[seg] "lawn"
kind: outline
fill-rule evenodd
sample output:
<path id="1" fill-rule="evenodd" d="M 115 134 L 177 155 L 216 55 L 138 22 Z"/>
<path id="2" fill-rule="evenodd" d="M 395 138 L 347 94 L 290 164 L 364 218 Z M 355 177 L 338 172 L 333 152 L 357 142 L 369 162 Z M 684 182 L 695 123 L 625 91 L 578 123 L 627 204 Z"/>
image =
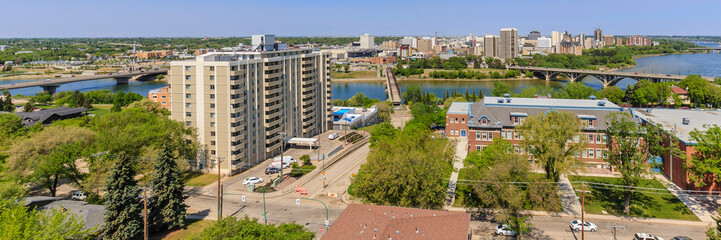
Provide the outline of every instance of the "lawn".
<path id="1" fill-rule="evenodd" d="M 218 178 L 218 174 L 206 174 L 198 172 L 185 172 L 187 173 L 183 173 L 182 180 L 185 184 L 187 186 L 198 187 L 202 187 L 208 185 L 212 183 L 217 182 Z"/>
<path id="2" fill-rule="evenodd" d="M 377 78 L 377 71 L 352 71 L 347 73 L 343 72 L 331 72 L 331 76 L 334 78 L 339 79 L 343 79 L 364 78 Z"/>
<path id="3" fill-rule="evenodd" d="M 630 215 L 640 217 L 700 221 L 679 199 L 667 191 L 644 190 L 644 192 L 635 192 L 631 200 Z M 594 188 L 585 194 L 585 209 L 586 213 L 601 214 L 605 211 L 609 214 L 618 215 L 626 215 L 623 211 L 623 192 L 619 190 L 615 190 L 599 188 Z M 580 181 L 621 185 L 621 178 L 596 177 L 578 176 L 570 176 L 569 180 L 573 182 Z M 661 183 L 654 179 L 643 180 L 638 187 L 666 189 Z M 577 183 L 572 183 L 577 191 L 582 187 Z M 588 185 L 586 187 L 588 191 Z"/>
<path id="4" fill-rule="evenodd" d="M 153 239 L 174 240 L 187 239 L 192 237 L 198 234 L 208 227 L 214 224 L 216 221 L 207 220 L 185 219 L 185 223 L 186 225 L 185 229 L 184 229 L 170 233 L 162 237 L 152 237 L 149 239 Z"/>
<path id="5" fill-rule="evenodd" d="M 104 115 L 105 114 L 110 113 L 110 109 L 112 108 L 113 104 L 92 104 L 93 108 L 87 112 L 90 114 L 94 114 L 96 116 Z"/>

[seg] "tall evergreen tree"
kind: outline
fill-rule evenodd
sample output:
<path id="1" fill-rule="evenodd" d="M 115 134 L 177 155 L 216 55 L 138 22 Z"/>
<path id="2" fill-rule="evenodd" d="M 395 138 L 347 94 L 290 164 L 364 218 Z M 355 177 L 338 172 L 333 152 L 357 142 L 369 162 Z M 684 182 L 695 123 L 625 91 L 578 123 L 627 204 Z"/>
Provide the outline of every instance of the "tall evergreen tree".
<path id="1" fill-rule="evenodd" d="M 482 89 L 479 89 L 478 95 L 477 95 L 479 100 L 484 98 L 483 91 Z"/>
<path id="2" fill-rule="evenodd" d="M 154 167 L 155 171 L 152 176 L 151 186 L 153 190 L 153 205 L 151 209 L 151 218 L 155 229 L 170 229 L 183 227 L 183 221 L 186 214 L 187 206 L 183 203 L 187 197 L 183 195 L 184 184 L 181 180 L 181 174 L 177 163 L 173 157 L 172 152 L 168 146 L 164 145 L 160 151 L 154 163 Z"/>
<path id="3" fill-rule="evenodd" d="M 122 155 L 116 162 L 106 182 L 105 209 L 105 215 L 104 219 L 105 223 L 103 227 L 102 237 L 106 239 L 141 239 L 143 236 L 143 229 L 142 208 L 140 197 L 141 192 L 137 185 L 137 181 L 134 179 L 135 171 L 128 156 Z"/>
<path id="4" fill-rule="evenodd" d="M 14 106 L 12 102 L 12 97 L 9 91 L 4 89 L 3 94 L 5 97 L 4 101 L 0 101 L 0 111 L 14 112 Z"/>

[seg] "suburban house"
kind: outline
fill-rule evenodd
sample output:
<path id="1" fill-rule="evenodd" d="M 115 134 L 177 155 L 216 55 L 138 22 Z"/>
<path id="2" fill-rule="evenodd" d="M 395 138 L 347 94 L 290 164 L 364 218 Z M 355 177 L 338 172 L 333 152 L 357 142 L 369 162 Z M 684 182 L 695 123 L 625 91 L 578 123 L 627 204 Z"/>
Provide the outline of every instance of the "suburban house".
<path id="1" fill-rule="evenodd" d="M 607 116 L 612 113 L 624 111 L 622 107 L 616 105 L 606 100 L 597 100 L 593 97 L 587 100 L 538 98 L 514 98 L 508 97 L 486 97 L 478 102 L 453 102 L 446 113 L 446 137 L 468 138 L 468 151 L 481 150 L 486 146 L 492 143 L 495 138 L 504 138 L 512 143 L 517 154 L 524 154 L 526 149 L 520 144 L 524 138 L 516 131 L 516 127 L 522 125 L 527 117 L 554 111 L 569 112 L 577 116 L 582 125 L 582 134 L 573 140 L 579 142 L 583 137 L 587 144 L 587 148 L 579 154 L 580 159 L 590 168 L 610 169 L 610 165 L 603 160 L 606 149 L 606 140 L 605 131 L 607 127 Z"/>
<path id="2" fill-rule="evenodd" d="M 676 86 L 671 86 L 670 88 L 672 93 L 672 97 L 671 95 L 667 101 L 667 102 L 671 103 L 675 103 L 673 94 L 674 95 L 678 95 L 679 99 L 683 102 L 680 103 L 684 105 L 689 105 L 691 104 L 690 100 L 688 96 L 688 92 L 684 89 L 680 87 Z"/>
<path id="3" fill-rule="evenodd" d="M 715 177 L 711 176 L 705 178 L 706 186 L 702 187 L 697 187 L 689 178 L 685 167 L 687 163 L 686 159 L 691 159 L 695 151 L 694 146 L 698 144 L 689 134 L 694 130 L 705 131 L 707 127 L 714 124 L 721 125 L 721 110 L 691 110 L 669 109 L 643 109 L 635 108 L 631 110 L 633 115 L 641 119 L 644 123 L 660 125 L 663 130 L 666 134 L 666 148 L 670 145 L 669 137 L 673 137 L 677 142 L 676 147 L 686 156 L 674 156 L 670 152 L 661 157 L 663 160 L 664 175 L 681 188 L 687 190 L 721 191 L 721 187 L 713 181 Z"/>
<path id="4" fill-rule="evenodd" d="M 28 126 L 34 125 L 38 123 L 45 124 L 49 124 L 54 121 L 59 120 L 68 119 L 82 116 L 86 114 L 88 110 L 83 107 L 74 108 L 62 107 L 47 109 L 42 109 L 38 111 L 32 112 L 22 112 L 16 113 L 22 120 L 23 125 Z"/>
<path id="5" fill-rule="evenodd" d="M 394 240 L 421 239 L 470 240 L 470 213 L 396 207 L 359 204 L 350 204 L 333 224 L 321 239 L 323 240 L 338 239 L 352 240 L 357 239 L 390 239 Z"/>

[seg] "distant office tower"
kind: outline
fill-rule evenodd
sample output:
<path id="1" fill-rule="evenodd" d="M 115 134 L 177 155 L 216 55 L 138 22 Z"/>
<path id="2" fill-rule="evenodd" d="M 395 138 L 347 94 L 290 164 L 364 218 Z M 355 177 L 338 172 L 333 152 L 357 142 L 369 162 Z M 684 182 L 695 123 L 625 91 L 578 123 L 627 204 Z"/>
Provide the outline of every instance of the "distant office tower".
<path id="1" fill-rule="evenodd" d="M 498 50 L 499 58 L 503 59 L 510 58 L 514 58 L 518 56 L 518 33 L 517 29 L 513 28 L 504 28 L 500 30 L 500 38 Z"/>
<path id="2" fill-rule="evenodd" d="M 399 46 L 399 41 L 389 40 L 382 43 L 383 48 L 387 50 L 394 50 L 398 48 Z"/>
<path id="3" fill-rule="evenodd" d="M 635 35 L 628 38 L 626 45 L 637 46 L 651 46 L 651 42 L 650 38 L 646 37 L 643 37 L 639 35 Z"/>
<path id="4" fill-rule="evenodd" d="M 484 38 L 484 56 L 491 57 L 498 57 L 499 55 L 498 44 L 499 46 L 499 38 L 498 36 L 490 35 L 486 35 Z"/>
<path id="5" fill-rule="evenodd" d="M 551 44 L 554 45 L 555 45 L 560 42 L 562 37 L 560 32 L 556 31 L 552 31 L 551 36 Z"/>
<path id="6" fill-rule="evenodd" d="M 422 40 L 417 40 L 417 48 L 418 52 L 432 52 L 433 50 L 432 40 L 430 39 L 420 39 Z"/>
<path id="7" fill-rule="evenodd" d="M 365 34 L 360 36 L 360 48 L 364 49 L 368 49 L 373 48 L 375 44 L 374 41 L 374 36 L 369 34 Z"/>
<path id="8" fill-rule="evenodd" d="M 527 40 L 537 40 L 541 37 L 542 37 L 541 33 L 538 31 L 531 31 L 528 35 Z"/>
<path id="9" fill-rule="evenodd" d="M 219 166 L 222 172 L 232 174 L 257 164 L 281 152 L 281 139 L 293 137 L 310 137 L 328 130 L 331 126 L 330 111 L 331 107 L 330 53 L 317 53 L 310 49 L 288 49 L 286 50 L 237 52 L 214 52 L 199 56 L 195 60 L 171 62 L 169 77 L 171 97 L 171 118 L 182 122 L 197 129 L 202 148 L 210 160 L 198 162 L 198 167 L 209 168 L 219 167 L 214 160 L 219 160 Z"/>
<path id="10" fill-rule="evenodd" d="M 604 35 L 603 38 L 604 45 L 609 46 L 613 45 L 615 44 L 614 37 L 613 35 Z"/>
<path id="11" fill-rule="evenodd" d="M 578 38 L 577 41 L 582 45 L 580 46 L 584 48 L 585 49 L 586 47 L 585 35 L 584 33 L 580 33 Z"/>
<path id="12" fill-rule="evenodd" d="M 552 39 L 550 38 L 545 37 L 541 37 L 537 39 L 537 47 L 540 48 L 547 49 L 552 47 Z"/>
<path id="13" fill-rule="evenodd" d="M 623 45 L 623 39 L 621 37 L 617 37 L 616 40 L 616 45 L 621 46 Z"/>
<path id="14" fill-rule="evenodd" d="M 273 35 L 252 35 L 252 45 L 254 50 L 259 51 L 268 51 L 275 50 L 274 45 L 275 47 L 275 36 Z"/>
<path id="15" fill-rule="evenodd" d="M 412 43 L 412 41 L 413 37 L 404 37 L 404 38 L 400 40 L 400 44 L 402 45 L 406 44 L 404 45 L 409 45 L 409 47 Z"/>
<path id="16" fill-rule="evenodd" d="M 594 31 L 594 40 L 599 42 L 603 41 L 603 39 L 602 30 L 600 28 L 596 28 Z"/>

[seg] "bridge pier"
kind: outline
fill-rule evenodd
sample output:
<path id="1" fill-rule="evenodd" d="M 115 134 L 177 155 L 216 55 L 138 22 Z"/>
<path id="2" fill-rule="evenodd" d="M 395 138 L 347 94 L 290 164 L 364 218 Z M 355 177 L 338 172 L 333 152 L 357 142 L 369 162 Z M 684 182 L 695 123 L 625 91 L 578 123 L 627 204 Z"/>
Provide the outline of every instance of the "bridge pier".
<path id="1" fill-rule="evenodd" d="M 40 86 L 43 90 L 51 95 L 55 94 L 57 89 L 60 85 L 44 85 Z"/>
<path id="2" fill-rule="evenodd" d="M 119 85 L 127 85 L 129 82 L 131 78 L 132 77 L 116 77 L 114 78 L 116 81 L 118 86 Z"/>

